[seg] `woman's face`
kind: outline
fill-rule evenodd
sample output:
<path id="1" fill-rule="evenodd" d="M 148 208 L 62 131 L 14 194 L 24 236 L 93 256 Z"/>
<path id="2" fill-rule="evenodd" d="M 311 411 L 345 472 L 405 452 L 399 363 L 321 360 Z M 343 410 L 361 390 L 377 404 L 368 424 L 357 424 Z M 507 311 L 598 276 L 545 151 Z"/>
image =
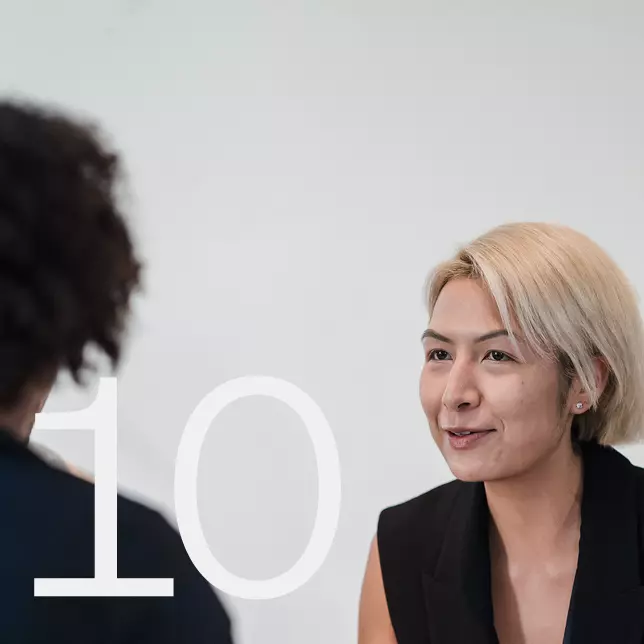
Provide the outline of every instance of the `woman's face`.
<path id="1" fill-rule="evenodd" d="M 560 405 L 560 381 L 558 364 L 537 357 L 519 338 L 522 355 L 518 355 L 506 333 L 493 300 L 475 280 L 459 279 L 449 282 L 443 289 L 436 303 L 429 329 L 424 333 L 423 344 L 426 358 L 421 377 L 420 389 L 421 401 L 434 438 L 455 477 L 469 481 L 492 481 L 520 475 L 546 459 L 559 449 L 570 449 L 569 429 L 571 416 L 562 412 Z"/>

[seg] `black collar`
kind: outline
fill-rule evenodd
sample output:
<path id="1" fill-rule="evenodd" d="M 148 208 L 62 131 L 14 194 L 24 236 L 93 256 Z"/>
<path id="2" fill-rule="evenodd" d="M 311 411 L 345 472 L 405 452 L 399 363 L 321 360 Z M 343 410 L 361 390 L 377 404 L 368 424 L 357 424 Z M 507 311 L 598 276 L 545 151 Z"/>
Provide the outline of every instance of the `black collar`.
<path id="1" fill-rule="evenodd" d="M 0 426 L 0 449 L 5 450 L 16 450 L 20 451 L 25 449 L 28 443 L 20 441 L 16 438 L 15 432 L 8 427 Z"/>
<path id="2" fill-rule="evenodd" d="M 644 640 L 644 591 L 641 560 L 644 555 L 644 538 L 641 533 L 640 500 L 636 470 L 629 461 L 615 450 L 592 443 L 583 444 L 584 483 L 581 513 L 582 517 L 578 564 L 570 620 L 572 644 L 642 644 Z M 498 644 L 493 622 L 489 545 L 489 513 L 483 483 L 463 485 L 455 503 L 446 531 L 440 556 L 435 563 L 425 562 L 423 580 L 431 644 Z"/>

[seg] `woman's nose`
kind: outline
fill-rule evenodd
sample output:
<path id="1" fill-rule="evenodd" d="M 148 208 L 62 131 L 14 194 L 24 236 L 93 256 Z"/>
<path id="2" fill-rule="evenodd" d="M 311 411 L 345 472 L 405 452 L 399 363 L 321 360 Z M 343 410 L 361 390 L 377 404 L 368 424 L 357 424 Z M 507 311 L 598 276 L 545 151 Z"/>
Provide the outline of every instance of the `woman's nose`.
<path id="1" fill-rule="evenodd" d="M 480 394 L 471 367 L 465 364 L 457 365 L 455 363 L 450 372 L 443 395 L 442 401 L 444 406 L 451 410 L 458 410 L 465 407 L 478 406 L 480 399 Z"/>

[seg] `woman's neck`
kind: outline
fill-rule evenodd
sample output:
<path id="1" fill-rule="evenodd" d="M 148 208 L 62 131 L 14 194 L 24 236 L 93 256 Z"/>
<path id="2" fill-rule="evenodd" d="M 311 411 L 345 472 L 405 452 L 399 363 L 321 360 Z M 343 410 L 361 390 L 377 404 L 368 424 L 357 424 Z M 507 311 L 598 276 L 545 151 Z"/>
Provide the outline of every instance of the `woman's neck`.
<path id="1" fill-rule="evenodd" d="M 491 517 L 491 546 L 507 561 L 543 561 L 562 551 L 577 547 L 581 520 L 581 502 L 583 483 L 583 466 L 581 456 L 572 450 L 572 444 L 560 445 L 555 452 L 527 473 L 519 477 L 485 483 L 487 499 Z"/>

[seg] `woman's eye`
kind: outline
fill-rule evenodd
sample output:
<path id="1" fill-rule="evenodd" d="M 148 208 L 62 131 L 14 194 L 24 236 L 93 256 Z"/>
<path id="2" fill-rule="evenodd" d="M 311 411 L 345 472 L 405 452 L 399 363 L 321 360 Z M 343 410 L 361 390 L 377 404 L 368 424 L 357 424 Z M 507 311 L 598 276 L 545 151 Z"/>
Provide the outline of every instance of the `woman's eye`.
<path id="1" fill-rule="evenodd" d="M 447 351 L 440 349 L 435 349 L 428 352 L 427 357 L 427 361 L 443 361 L 449 358 L 449 354 Z"/>
<path id="2" fill-rule="evenodd" d="M 491 361 L 495 362 L 512 361 L 512 358 L 502 351 L 493 350 L 488 353 L 486 357 L 490 357 Z"/>

